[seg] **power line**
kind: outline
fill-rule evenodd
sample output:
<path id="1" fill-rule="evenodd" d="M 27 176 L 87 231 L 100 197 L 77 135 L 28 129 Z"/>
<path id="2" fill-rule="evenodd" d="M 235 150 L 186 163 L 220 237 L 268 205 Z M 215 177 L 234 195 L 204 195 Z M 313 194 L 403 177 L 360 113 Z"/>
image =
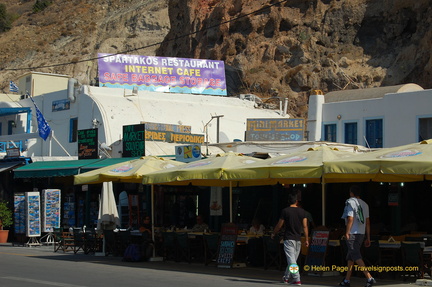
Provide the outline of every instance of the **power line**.
<path id="1" fill-rule="evenodd" d="M 269 4 L 264 7 L 249 13 L 240 16 L 214 25 L 209 27 L 204 28 L 200 30 L 178 36 L 171 39 L 163 40 L 163 41 L 132 49 L 130 49 L 115 53 L 100 57 L 95 57 L 87 59 L 69 62 L 50 65 L 37 66 L 33 67 L 19 68 L 5 68 L 1 70 L 11 71 L 26 70 L 63 66 L 85 62 L 92 61 L 115 55 L 124 54 L 155 46 L 174 41 L 200 33 L 223 25 L 232 22 L 236 21 L 242 18 L 247 17 L 251 15 L 257 14 L 270 8 L 288 1 L 289 0 L 283 0 L 272 4 Z"/>

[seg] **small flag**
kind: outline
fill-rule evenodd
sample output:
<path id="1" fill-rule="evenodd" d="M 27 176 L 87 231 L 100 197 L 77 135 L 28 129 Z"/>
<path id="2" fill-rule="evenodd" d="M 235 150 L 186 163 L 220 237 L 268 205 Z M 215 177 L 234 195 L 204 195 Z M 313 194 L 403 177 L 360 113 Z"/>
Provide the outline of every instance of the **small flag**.
<path id="1" fill-rule="evenodd" d="M 9 88 L 10 92 L 14 92 L 17 93 L 19 92 L 19 88 L 18 87 L 13 81 L 10 81 L 10 85 Z"/>
<path id="2" fill-rule="evenodd" d="M 38 129 L 40 137 L 45 141 L 47 139 L 51 132 L 51 129 L 40 110 L 38 108 L 32 97 L 30 97 L 35 107 L 36 111 L 36 115 L 38 123 Z"/>

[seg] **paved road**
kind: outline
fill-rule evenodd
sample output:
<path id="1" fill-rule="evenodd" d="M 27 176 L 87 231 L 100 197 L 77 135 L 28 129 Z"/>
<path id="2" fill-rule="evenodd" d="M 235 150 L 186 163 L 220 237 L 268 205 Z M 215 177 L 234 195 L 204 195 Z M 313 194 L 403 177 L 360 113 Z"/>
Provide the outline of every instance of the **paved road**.
<path id="1" fill-rule="evenodd" d="M 207 287 L 234 286 L 284 286 L 281 280 L 282 272 L 275 270 L 264 270 L 260 268 L 246 268 L 224 269 L 196 263 L 192 264 L 171 262 L 142 262 L 136 263 L 124 262 L 118 257 L 99 257 L 90 255 L 53 252 L 51 247 L 44 246 L 40 247 L 15 247 L 8 244 L 0 246 L 0 287 L 31 287 L 48 286 L 73 287 L 150 286 L 154 287 L 165 286 L 174 286 L 179 287 L 197 285 L 203 285 Z M 302 276 L 303 286 L 336 286 L 342 277 L 338 276 L 325 277 Z M 417 286 L 402 281 L 379 280 L 379 286 L 396 287 Z M 351 286 L 364 286 L 364 278 L 354 278 Z"/>

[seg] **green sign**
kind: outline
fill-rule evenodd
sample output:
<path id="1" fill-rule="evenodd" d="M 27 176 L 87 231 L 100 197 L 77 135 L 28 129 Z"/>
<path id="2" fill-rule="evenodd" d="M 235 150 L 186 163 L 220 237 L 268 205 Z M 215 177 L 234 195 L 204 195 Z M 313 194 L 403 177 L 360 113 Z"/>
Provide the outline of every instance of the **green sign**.
<path id="1" fill-rule="evenodd" d="M 139 124 L 133 125 L 123 126 L 123 148 L 122 157 L 136 157 L 145 156 L 145 124 Z"/>
<path id="2" fill-rule="evenodd" d="M 98 146 L 98 129 L 88 129 L 86 130 L 78 130 L 78 159 L 98 159 L 99 157 Z"/>

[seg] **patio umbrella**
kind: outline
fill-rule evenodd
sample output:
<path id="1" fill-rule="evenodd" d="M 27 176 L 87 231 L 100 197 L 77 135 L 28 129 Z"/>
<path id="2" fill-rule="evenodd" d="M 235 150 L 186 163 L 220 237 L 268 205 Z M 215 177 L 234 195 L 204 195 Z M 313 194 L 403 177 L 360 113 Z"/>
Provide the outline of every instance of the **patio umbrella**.
<path id="1" fill-rule="evenodd" d="M 112 230 L 116 228 L 116 226 L 120 225 L 119 215 L 118 214 L 117 207 L 113 191 L 112 182 L 104 182 L 101 193 L 99 205 L 99 212 L 97 226 L 97 230 Z"/>
<path id="2" fill-rule="evenodd" d="M 112 182 L 104 182 L 103 185 L 99 202 L 99 211 L 97 225 L 97 229 L 99 233 L 103 233 L 103 230 L 114 230 L 120 223 L 115 199 L 112 186 Z M 106 246 L 105 237 L 103 239 L 102 254 L 105 254 L 105 250 Z"/>
<path id="3" fill-rule="evenodd" d="M 184 163 L 171 160 L 160 157 L 152 156 L 145 156 L 140 158 L 112 165 L 98 169 L 74 176 L 74 184 L 94 184 L 103 182 L 105 186 L 106 182 L 111 182 L 111 190 L 112 188 L 112 181 L 119 182 L 141 183 L 144 174 L 177 166 L 185 164 Z M 152 235 L 154 241 L 154 197 L 153 186 L 151 190 Z M 100 207 L 100 213 L 101 211 L 101 205 Z"/>
<path id="4" fill-rule="evenodd" d="M 130 182 L 141 183 L 144 174 L 184 164 L 184 163 L 171 160 L 160 157 L 152 156 L 145 156 L 140 158 L 108 166 L 87 172 L 74 176 L 74 184 L 93 184 L 110 181 L 119 182 Z"/>
<path id="5" fill-rule="evenodd" d="M 249 165 L 226 169 L 223 175 L 223 179 L 228 180 L 236 180 L 245 185 L 247 181 L 251 181 L 255 185 L 263 185 L 280 183 L 284 184 L 317 183 L 321 183 L 322 189 L 322 224 L 325 225 L 325 183 L 322 179 L 323 169 L 324 162 L 339 158 L 350 158 L 358 154 L 346 151 L 340 151 L 336 148 L 332 148 L 327 146 L 318 146 L 320 147 L 309 148 L 308 150 L 268 159 Z"/>
<path id="6" fill-rule="evenodd" d="M 425 140 L 420 142 L 391 148 L 385 148 L 360 155 L 351 159 L 339 159 L 325 162 L 324 167 L 324 177 L 327 182 L 359 182 L 363 181 L 390 182 L 404 182 L 415 181 L 432 180 L 432 140 Z"/>
<path id="7" fill-rule="evenodd" d="M 193 162 L 165 170 L 158 171 L 144 175 L 142 183 L 147 184 L 182 185 L 213 186 L 224 186 L 230 188 L 230 221 L 232 221 L 232 191 L 233 181 L 229 180 L 221 180 L 223 174 L 225 169 L 243 165 L 251 164 L 263 160 L 256 158 L 247 156 L 240 154 L 229 152 L 230 153 L 219 154 L 213 157 Z"/>
<path id="8" fill-rule="evenodd" d="M 223 175 L 223 180 L 233 180 L 240 181 L 244 186 L 249 180 L 256 184 L 265 185 L 269 183 L 287 183 L 291 184 L 308 183 L 321 183 L 321 179 L 323 170 L 323 162 L 340 158 L 348 158 L 357 154 L 345 151 L 339 151 L 338 149 L 325 146 L 319 147 L 310 148 L 306 151 L 303 151 L 264 160 L 245 166 L 246 165 L 226 169 Z"/>

